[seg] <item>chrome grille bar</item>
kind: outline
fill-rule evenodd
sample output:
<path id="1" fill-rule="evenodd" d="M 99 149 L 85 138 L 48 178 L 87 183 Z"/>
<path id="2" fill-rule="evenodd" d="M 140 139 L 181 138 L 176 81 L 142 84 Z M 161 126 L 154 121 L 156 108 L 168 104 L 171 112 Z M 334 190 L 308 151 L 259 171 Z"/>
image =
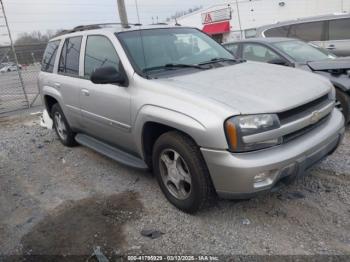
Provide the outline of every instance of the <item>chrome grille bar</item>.
<path id="1" fill-rule="evenodd" d="M 280 128 L 272 130 L 257 134 L 245 136 L 243 138 L 244 143 L 253 143 L 266 141 L 278 138 L 297 131 L 311 125 L 315 124 L 332 112 L 334 108 L 335 103 L 333 101 L 320 109 L 316 110 L 309 114 L 294 121 L 284 124 Z"/>

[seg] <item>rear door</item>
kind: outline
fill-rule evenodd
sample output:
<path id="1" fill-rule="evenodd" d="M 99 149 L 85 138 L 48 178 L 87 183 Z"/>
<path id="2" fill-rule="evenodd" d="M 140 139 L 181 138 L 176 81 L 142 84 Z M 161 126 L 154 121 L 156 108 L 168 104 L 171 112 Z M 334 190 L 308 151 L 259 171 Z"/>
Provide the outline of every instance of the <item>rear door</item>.
<path id="1" fill-rule="evenodd" d="M 81 77 L 79 76 L 80 54 L 81 45 L 82 41 L 82 36 L 73 36 L 65 39 L 61 48 L 58 65 L 57 74 L 52 74 L 51 76 L 52 86 L 61 94 L 63 103 L 61 106 L 69 123 L 71 127 L 76 128 L 80 127 L 79 121 L 80 117 L 79 100 L 79 94 L 81 82 Z"/>
<path id="2" fill-rule="evenodd" d="M 336 55 L 341 56 L 350 56 L 350 18 L 344 18 L 346 19 L 342 19 L 330 20 L 328 23 L 328 41 L 325 42 L 324 47 L 328 49 L 328 50 Z"/>
<path id="3" fill-rule="evenodd" d="M 90 77 L 95 69 L 108 66 L 113 66 L 119 71 L 122 65 L 114 45 L 108 37 L 103 35 L 89 35 L 84 42 L 85 46 L 83 72 L 84 78 L 84 82 L 80 89 L 80 95 L 82 119 L 84 132 L 89 134 L 99 139 L 113 144 L 124 149 L 130 144 L 129 140 L 131 136 L 131 132 L 130 88 L 117 85 L 118 84 L 95 84 L 90 81 Z"/>

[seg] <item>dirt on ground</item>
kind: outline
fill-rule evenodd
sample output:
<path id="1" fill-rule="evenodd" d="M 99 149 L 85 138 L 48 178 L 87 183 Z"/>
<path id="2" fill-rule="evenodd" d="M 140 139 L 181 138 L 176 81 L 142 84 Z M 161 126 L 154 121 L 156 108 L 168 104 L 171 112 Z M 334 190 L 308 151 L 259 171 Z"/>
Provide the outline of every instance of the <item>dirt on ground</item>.
<path id="1" fill-rule="evenodd" d="M 310 174 L 283 188 L 246 201 L 217 200 L 196 215 L 188 215 L 174 208 L 164 197 L 151 173 L 137 170 L 123 166 L 82 146 L 70 148 L 64 147 L 58 140 L 53 131 L 40 127 L 38 115 L 22 115 L 9 118 L 0 118 L 0 255 L 6 256 L 47 255 L 83 255 L 89 258 L 98 246 L 107 257 L 119 254 L 179 254 L 242 255 L 350 255 L 350 131 L 347 130 L 343 143 L 337 151 L 312 170 Z M 163 233 L 153 240 L 141 234 L 141 230 L 157 230 Z"/>

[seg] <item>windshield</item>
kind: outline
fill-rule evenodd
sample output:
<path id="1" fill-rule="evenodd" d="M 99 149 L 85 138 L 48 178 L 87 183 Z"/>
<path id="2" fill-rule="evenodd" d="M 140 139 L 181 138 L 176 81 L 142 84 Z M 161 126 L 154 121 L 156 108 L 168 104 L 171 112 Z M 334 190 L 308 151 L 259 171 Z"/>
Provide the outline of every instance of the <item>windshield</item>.
<path id="1" fill-rule="evenodd" d="M 170 67 L 166 65 L 187 65 L 192 66 L 220 59 L 234 59 L 233 55 L 211 38 L 198 30 L 189 28 L 166 28 L 164 29 L 153 29 L 125 32 L 117 33 L 118 37 L 132 60 L 134 65 L 139 72 L 147 72 L 153 69 L 166 69 L 173 68 L 171 69 L 187 68 L 185 67 Z"/>
<path id="2" fill-rule="evenodd" d="M 336 56 L 320 48 L 315 47 L 301 41 L 296 40 L 292 41 L 287 41 L 274 43 L 273 45 L 283 52 L 290 56 L 292 58 L 297 62 L 302 63 L 313 61 L 317 61 L 336 58 Z"/>

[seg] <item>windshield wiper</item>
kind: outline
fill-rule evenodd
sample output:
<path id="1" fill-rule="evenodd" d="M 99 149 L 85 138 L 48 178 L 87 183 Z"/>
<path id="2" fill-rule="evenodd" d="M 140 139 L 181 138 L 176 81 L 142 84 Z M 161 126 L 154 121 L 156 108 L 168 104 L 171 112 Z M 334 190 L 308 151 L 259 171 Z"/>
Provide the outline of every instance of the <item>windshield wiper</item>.
<path id="1" fill-rule="evenodd" d="M 210 69 L 210 67 L 204 67 L 200 65 L 188 64 L 165 64 L 165 65 L 153 67 L 143 69 L 143 72 L 153 71 L 154 70 L 169 70 L 179 68 L 193 68 L 203 70 Z"/>
<path id="2" fill-rule="evenodd" d="M 240 63 L 244 61 L 245 60 L 230 58 L 224 58 L 216 57 L 218 58 L 214 58 L 209 61 L 198 64 L 199 65 L 204 65 L 213 63 L 222 62 L 229 62 Z"/>

